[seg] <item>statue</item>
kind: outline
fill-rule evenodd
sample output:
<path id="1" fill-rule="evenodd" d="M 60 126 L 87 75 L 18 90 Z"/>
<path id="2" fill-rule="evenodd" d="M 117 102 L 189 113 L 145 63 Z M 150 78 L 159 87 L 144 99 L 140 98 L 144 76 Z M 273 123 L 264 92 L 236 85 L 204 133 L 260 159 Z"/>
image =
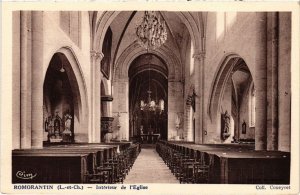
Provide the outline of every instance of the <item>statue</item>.
<path id="1" fill-rule="evenodd" d="M 181 114 L 179 113 L 177 113 L 175 123 L 176 131 L 177 133 L 175 139 L 178 140 L 179 140 L 180 136 L 179 138 L 179 132 L 182 118 L 181 120 Z"/>
<path id="2" fill-rule="evenodd" d="M 45 120 L 45 128 L 44 126 L 45 132 L 47 132 L 49 131 L 49 124 L 48 117 L 46 117 Z"/>
<path id="3" fill-rule="evenodd" d="M 244 121 L 242 124 L 242 134 L 246 134 L 246 130 L 247 126 L 245 120 Z"/>
<path id="4" fill-rule="evenodd" d="M 56 115 L 54 116 L 50 115 L 47 119 L 48 123 L 47 125 L 48 135 L 48 141 L 53 142 L 60 142 L 62 140 L 61 133 L 61 127 L 62 121 L 58 114 L 58 111 L 56 111 Z M 46 124 L 45 125 L 46 127 Z"/>
<path id="5" fill-rule="evenodd" d="M 64 129 L 63 134 L 67 134 L 71 135 L 72 134 L 71 129 L 72 116 L 67 112 L 64 117 L 65 117 L 65 131 Z"/>
<path id="6" fill-rule="evenodd" d="M 175 123 L 176 128 L 179 128 L 181 121 L 181 117 L 179 113 L 177 113 Z"/>
<path id="7" fill-rule="evenodd" d="M 230 116 L 226 110 L 224 116 L 223 114 L 223 119 L 225 122 L 224 133 L 228 133 L 229 132 L 230 124 Z"/>
<path id="8" fill-rule="evenodd" d="M 56 115 L 54 121 L 54 133 L 56 138 L 58 138 L 60 134 L 61 120 L 61 119 L 58 114 L 58 112 L 56 112 Z"/>
<path id="9" fill-rule="evenodd" d="M 113 137 L 112 133 L 106 133 L 104 136 L 104 143 L 110 143 Z"/>
<path id="10" fill-rule="evenodd" d="M 48 119 L 49 122 L 48 127 L 48 133 L 49 139 L 53 137 L 54 135 L 53 136 L 54 132 L 54 121 L 52 116 L 49 116 Z"/>
<path id="11" fill-rule="evenodd" d="M 222 120 L 223 126 L 222 133 L 222 137 L 224 140 L 228 138 L 230 135 L 230 131 L 229 133 L 230 127 L 230 116 L 226 110 L 224 114 L 222 114 Z"/>

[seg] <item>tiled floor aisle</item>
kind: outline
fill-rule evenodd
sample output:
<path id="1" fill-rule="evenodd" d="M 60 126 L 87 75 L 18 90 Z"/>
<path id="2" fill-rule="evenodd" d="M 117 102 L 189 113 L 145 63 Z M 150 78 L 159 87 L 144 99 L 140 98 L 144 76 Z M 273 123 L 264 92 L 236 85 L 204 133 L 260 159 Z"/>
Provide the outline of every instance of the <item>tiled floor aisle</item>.
<path id="1" fill-rule="evenodd" d="M 126 177 L 124 183 L 179 183 L 179 182 L 176 178 L 171 172 L 170 170 L 155 150 L 154 148 L 142 148 L 141 152 L 135 162 L 132 168 L 129 173 Z"/>

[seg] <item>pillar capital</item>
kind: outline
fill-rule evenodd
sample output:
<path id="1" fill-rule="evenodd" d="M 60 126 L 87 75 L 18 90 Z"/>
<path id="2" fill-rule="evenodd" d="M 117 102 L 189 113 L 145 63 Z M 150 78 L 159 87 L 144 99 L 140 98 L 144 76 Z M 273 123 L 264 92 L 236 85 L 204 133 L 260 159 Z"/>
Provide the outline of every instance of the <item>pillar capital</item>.
<path id="1" fill-rule="evenodd" d="M 104 56 L 105 55 L 101 52 L 97 52 L 99 51 L 92 50 L 90 53 L 92 58 L 98 59 L 102 60 Z"/>
<path id="2" fill-rule="evenodd" d="M 193 58 L 199 60 L 206 58 L 205 57 L 205 52 L 203 51 L 196 53 L 193 54 Z"/>

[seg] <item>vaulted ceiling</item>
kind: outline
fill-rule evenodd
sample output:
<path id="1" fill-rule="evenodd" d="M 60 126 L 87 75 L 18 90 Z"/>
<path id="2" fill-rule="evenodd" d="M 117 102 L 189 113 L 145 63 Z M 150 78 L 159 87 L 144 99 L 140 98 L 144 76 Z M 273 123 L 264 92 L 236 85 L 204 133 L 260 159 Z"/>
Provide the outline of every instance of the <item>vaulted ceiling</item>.
<path id="1" fill-rule="evenodd" d="M 111 23 L 109 27 L 112 32 L 112 45 L 111 54 L 112 60 L 111 62 L 112 68 L 117 61 L 117 60 L 125 49 L 132 44 L 137 40 L 136 32 L 136 28 L 142 21 L 144 15 L 144 11 L 125 11 L 119 13 L 114 19 Z M 185 53 L 190 41 L 190 37 L 187 29 L 184 23 L 180 19 L 175 12 L 157 12 L 155 13 L 165 20 L 167 28 L 168 37 L 166 42 L 163 46 L 170 48 L 174 54 L 181 62 L 185 61 L 186 54 Z M 148 63 L 159 66 L 158 61 L 151 61 Z M 152 59 L 155 60 L 155 58 Z"/>
<path id="2" fill-rule="evenodd" d="M 236 95 L 235 99 L 237 99 L 240 101 L 234 100 L 238 102 L 239 102 L 240 105 L 243 98 L 244 93 L 247 91 L 252 81 L 252 77 L 249 69 L 244 61 L 242 59 L 241 63 L 236 66 L 232 75 L 232 82 L 234 86 L 235 91 L 235 95 Z"/>

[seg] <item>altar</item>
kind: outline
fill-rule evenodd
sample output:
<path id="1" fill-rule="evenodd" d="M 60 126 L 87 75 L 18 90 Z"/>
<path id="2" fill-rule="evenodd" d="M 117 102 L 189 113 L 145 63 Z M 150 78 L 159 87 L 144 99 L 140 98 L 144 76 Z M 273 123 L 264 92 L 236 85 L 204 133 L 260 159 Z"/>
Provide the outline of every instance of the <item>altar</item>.
<path id="1" fill-rule="evenodd" d="M 154 144 L 159 140 L 160 136 L 160 134 L 141 134 L 140 136 L 140 140 L 142 144 L 146 144 L 144 143 L 150 144 Z"/>

